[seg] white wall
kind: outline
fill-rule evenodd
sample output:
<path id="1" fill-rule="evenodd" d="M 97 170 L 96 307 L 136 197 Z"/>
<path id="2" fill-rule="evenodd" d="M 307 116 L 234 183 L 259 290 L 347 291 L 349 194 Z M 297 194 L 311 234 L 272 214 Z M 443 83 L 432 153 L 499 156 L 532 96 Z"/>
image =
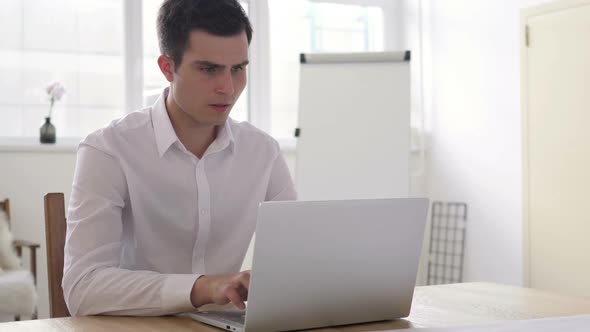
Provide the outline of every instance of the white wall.
<path id="1" fill-rule="evenodd" d="M 520 8 L 545 2 L 544 0 L 423 0 L 424 53 L 427 124 L 430 136 L 427 166 L 427 190 L 432 199 L 467 202 L 469 207 L 465 269 L 465 281 L 490 281 L 521 285 L 523 276 L 522 262 L 522 246 L 520 92 L 520 29 Z"/>
<path id="2" fill-rule="evenodd" d="M 33 151 L 0 151 L 0 199 L 8 197 L 11 205 L 12 229 L 15 238 L 36 242 L 42 245 L 37 252 L 37 278 L 38 306 L 39 318 L 49 318 L 46 248 L 43 197 L 46 192 L 64 192 L 67 200 L 71 191 L 71 186 L 75 163 L 75 154 L 72 147 L 69 152 L 65 151 L 53 151 L 49 149 Z M 25 268 L 29 269 L 29 249 L 23 250 Z"/>

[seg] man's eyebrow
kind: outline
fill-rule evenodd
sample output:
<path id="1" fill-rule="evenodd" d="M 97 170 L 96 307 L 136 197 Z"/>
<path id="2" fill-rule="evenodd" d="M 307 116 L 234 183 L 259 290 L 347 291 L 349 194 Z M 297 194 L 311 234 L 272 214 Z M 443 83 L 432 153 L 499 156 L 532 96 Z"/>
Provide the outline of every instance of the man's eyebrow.
<path id="1" fill-rule="evenodd" d="M 245 66 L 249 64 L 249 60 L 246 60 L 241 63 L 236 65 L 234 65 L 234 67 L 239 66 Z"/>
<path id="2" fill-rule="evenodd" d="M 193 65 L 199 66 L 197 65 L 206 66 L 220 68 L 225 68 L 225 65 L 215 63 L 210 61 L 202 60 L 197 60 L 193 62 Z M 249 60 L 246 60 L 241 63 L 234 65 L 231 67 L 244 66 L 245 66 L 249 64 Z"/>
<path id="3" fill-rule="evenodd" d="M 199 65 L 213 67 L 226 67 L 223 65 L 214 63 L 209 61 L 201 60 L 197 60 L 193 62 L 193 65 Z"/>

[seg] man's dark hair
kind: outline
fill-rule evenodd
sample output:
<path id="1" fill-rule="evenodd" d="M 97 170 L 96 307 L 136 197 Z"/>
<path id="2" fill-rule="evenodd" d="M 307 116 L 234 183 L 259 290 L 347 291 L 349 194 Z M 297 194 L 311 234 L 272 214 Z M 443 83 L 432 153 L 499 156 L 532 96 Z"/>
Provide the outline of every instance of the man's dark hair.
<path id="1" fill-rule="evenodd" d="M 189 36 L 192 31 L 201 30 L 213 35 L 226 37 L 238 35 L 245 30 L 249 44 L 252 37 L 252 29 L 247 15 L 237 0 L 165 0 L 160 8 L 157 20 L 157 27 L 160 50 L 162 54 L 171 57 L 176 67 L 181 64 L 183 55 L 188 46 Z"/>

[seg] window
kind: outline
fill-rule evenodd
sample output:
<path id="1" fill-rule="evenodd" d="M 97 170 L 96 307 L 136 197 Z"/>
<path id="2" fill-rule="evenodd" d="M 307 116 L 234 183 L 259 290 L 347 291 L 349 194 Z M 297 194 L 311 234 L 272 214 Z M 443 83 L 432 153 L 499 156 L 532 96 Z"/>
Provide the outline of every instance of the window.
<path id="1" fill-rule="evenodd" d="M 53 80 L 61 81 L 67 89 L 66 97 L 55 105 L 53 121 L 60 136 L 81 137 L 140 106 L 151 105 L 168 84 L 157 66 L 157 58 L 160 54 L 156 32 L 156 19 L 161 0 L 4 0 L 0 18 L 0 30 L 11 32 L 4 35 L 0 50 L 0 136 L 36 136 L 50 105 L 43 89 Z M 386 49 L 387 37 L 384 33 L 392 28 L 387 22 L 386 0 L 240 0 L 241 4 L 249 14 L 254 30 L 254 40 L 250 48 L 249 83 L 232 112 L 232 118 L 249 121 L 280 139 L 292 139 L 297 122 L 299 63 L 299 54 L 310 52 L 337 52 L 380 51 Z M 142 66 L 133 67 L 141 61 Z"/>
<path id="2" fill-rule="evenodd" d="M 0 122 L 0 136 L 38 136 L 40 127 L 50 107 L 44 88 L 52 81 L 61 81 L 67 89 L 67 95 L 54 106 L 53 121 L 60 136 L 84 136 L 90 131 L 105 125 L 110 120 L 123 114 L 124 96 L 124 79 L 122 42 L 123 30 L 123 13 L 120 0 L 88 0 L 84 1 L 64 0 L 4 0 L 0 13 L 0 30 L 5 32 L 0 47 Z"/>
<path id="3" fill-rule="evenodd" d="M 297 124 L 299 89 L 299 54 L 311 52 L 341 52 L 382 51 L 384 47 L 384 11 L 382 7 L 343 3 L 329 2 L 317 2 L 306 0 L 292 0 L 287 3 L 281 0 L 269 0 L 271 51 L 271 84 L 272 88 L 271 105 L 271 132 L 274 137 L 282 139 L 291 139 Z"/>
<path id="4" fill-rule="evenodd" d="M 160 54 L 157 36 L 156 21 L 158 10 L 161 4 L 162 0 L 143 0 L 142 9 L 143 13 L 142 18 L 143 52 L 143 106 L 152 105 L 165 87 L 169 85 L 161 73 L 157 64 L 157 59 Z"/>
<path id="5" fill-rule="evenodd" d="M 312 52 L 361 52 L 383 50 L 383 9 L 376 7 L 368 7 L 356 5 L 327 3 L 319 3 L 309 2 L 306 17 L 309 28 L 310 39 L 309 43 Z"/>

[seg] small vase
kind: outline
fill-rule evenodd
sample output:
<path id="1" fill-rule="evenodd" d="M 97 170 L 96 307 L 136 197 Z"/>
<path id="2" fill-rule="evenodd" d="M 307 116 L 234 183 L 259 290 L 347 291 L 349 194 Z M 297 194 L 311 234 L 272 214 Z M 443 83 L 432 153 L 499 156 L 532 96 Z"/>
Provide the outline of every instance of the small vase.
<path id="1" fill-rule="evenodd" d="M 40 142 L 43 143 L 55 143 L 56 141 L 56 130 L 54 126 L 50 121 L 51 120 L 50 116 L 45 118 L 45 122 L 42 127 L 41 125 L 40 132 Z"/>

